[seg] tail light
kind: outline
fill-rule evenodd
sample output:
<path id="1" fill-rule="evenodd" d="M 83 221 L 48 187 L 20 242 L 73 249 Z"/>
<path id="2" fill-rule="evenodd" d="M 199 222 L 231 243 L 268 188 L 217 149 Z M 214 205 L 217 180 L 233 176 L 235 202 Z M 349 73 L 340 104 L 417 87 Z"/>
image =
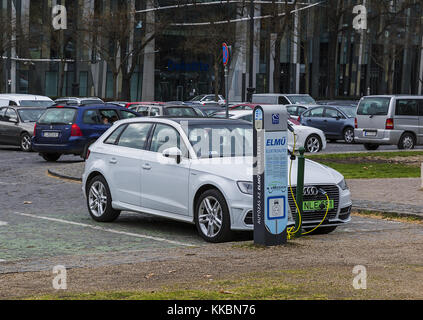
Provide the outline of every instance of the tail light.
<path id="1" fill-rule="evenodd" d="M 356 117 L 354 121 L 355 125 L 356 130 L 358 128 L 358 124 L 357 119 Z"/>
<path id="2" fill-rule="evenodd" d="M 78 125 L 77 124 L 73 124 L 71 128 L 71 136 L 83 136 L 82 132 Z"/>
<path id="3" fill-rule="evenodd" d="M 392 118 L 389 118 L 386 120 L 386 124 L 385 129 L 389 130 L 393 130 L 394 128 L 394 120 Z"/>
<path id="4" fill-rule="evenodd" d="M 297 121 L 300 122 L 301 120 L 301 116 L 298 116 Z"/>
<path id="5" fill-rule="evenodd" d="M 33 132 L 33 136 L 37 135 L 36 134 L 36 124 L 35 122 Z"/>
<path id="6" fill-rule="evenodd" d="M 90 150 L 88 148 L 87 151 L 85 158 L 87 160 L 88 159 L 90 154 Z"/>

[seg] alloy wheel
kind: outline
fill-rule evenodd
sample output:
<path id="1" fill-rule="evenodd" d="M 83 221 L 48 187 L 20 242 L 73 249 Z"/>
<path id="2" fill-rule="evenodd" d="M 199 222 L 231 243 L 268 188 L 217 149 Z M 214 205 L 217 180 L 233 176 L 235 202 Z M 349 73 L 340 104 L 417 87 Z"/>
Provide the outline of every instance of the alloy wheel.
<path id="1" fill-rule="evenodd" d="M 31 139 L 29 135 L 25 134 L 24 134 L 21 139 L 21 147 L 23 151 L 29 151 L 31 148 Z"/>
<path id="2" fill-rule="evenodd" d="M 201 232 L 206 236 L 210 238 L 215 237 L 220 231 L 222 227 L 223 217 L 223 213 L 222 208 L 219 202 L 216 198 L 212 196 L 207 196 L 209 197 L 204 198 L 199 207 L 198 217 L 198 221 L 200 226 Z"/>
<path id="3" fill-rule="evenodd" d="M 306 151 L 310 152 L 311 153 L 315 153 L 319 151 L 320 149 L 320 142 L 318 138 L 314 136 L 312 136 L 308 138 L 306 144 Z"/>
<path id="4" fill-rule="evenodd" d="M 89 191 L 88 199 L 89 201 L 89 208 L 92 214 L 97 217 L 101 217 L 105 212 L 107 207 L 107 195 L 105 187 L 100 181 L 95 181 L 97 182 L 93 183 Z"/>
<path id="5" fill-rule="evenodd" d="M 352 143 L 354 140 L 354 131 L 351 129 L 347 129 L 344 134 L 344 140 L 348 143 Z"/>

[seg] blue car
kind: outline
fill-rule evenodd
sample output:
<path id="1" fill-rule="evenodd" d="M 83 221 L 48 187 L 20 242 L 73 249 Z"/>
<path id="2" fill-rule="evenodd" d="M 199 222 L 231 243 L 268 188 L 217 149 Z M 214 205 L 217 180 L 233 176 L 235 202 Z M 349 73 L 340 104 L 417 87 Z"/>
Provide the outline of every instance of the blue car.
<path id="1" fill-rule="evenodd" d="M 85 159 L 87 154 L 88 148 L 94 142 L 116 121 L 122 119 L 126 119 L 140 116 L 138 113 L 116 105 L 102 104 L 91 105 L 57 105 L 47 108 L 35 124 L 32 140 L 32 149 L 37 152 L 47 161 L 57 161 L 62 155 L 67 154 L 79 155 Z"/>
<path id="2" fill-rule="evenodd" d="M 341 139 L 350 144 L 354 142 L 354 124 L 356 112 L 356 108 L 352 106 L 335 106 L 330 105 L 326 106 L 318 106 L 310 108 L 301 114 L 298 119 L 302 125 L 313 127 L 322 130 L 328 140 L 339 140 Z"/>

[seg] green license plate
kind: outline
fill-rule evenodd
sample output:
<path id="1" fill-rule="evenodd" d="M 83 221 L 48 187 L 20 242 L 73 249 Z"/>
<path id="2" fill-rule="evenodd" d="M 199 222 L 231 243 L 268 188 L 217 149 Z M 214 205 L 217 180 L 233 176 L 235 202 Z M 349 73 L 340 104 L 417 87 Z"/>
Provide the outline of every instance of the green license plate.
<path id="1" fill-rule="evenodd" d="M 303 204 L 303 211 L 319 211 L 326 210 L 328 201 L 326 200 L 318 200 L 314 201 L 304 201 Z M 329 200 L 329 210 L 334 209 L 334 200 Z M 323 203 L 323 206 L 320 206 L 322 205 Z"/>

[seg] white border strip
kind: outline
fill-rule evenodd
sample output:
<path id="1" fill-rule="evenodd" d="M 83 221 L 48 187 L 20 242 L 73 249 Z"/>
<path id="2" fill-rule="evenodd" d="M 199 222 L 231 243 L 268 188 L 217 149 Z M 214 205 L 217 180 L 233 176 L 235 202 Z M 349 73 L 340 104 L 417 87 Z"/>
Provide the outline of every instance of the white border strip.
<path id="1" fill-rule="evenodd" d="M 181 246 L 193 247 L 196 245 L 175 241 L 166 239 L 152 236 L 145 235 L 114 230 L 115 229 L 104 228 L 99 226 L 95 226 L 87 224 L 69 221 L 60 219 L 41 216 L 36 215 L 17 212 L 15 212 L 12 214 L 28 217 L 44 220 L 67 224 L 98 230 L 112 233 L 129 236 L 138 238 L 142 238 L 161 242 L 165 242 Z"/>

